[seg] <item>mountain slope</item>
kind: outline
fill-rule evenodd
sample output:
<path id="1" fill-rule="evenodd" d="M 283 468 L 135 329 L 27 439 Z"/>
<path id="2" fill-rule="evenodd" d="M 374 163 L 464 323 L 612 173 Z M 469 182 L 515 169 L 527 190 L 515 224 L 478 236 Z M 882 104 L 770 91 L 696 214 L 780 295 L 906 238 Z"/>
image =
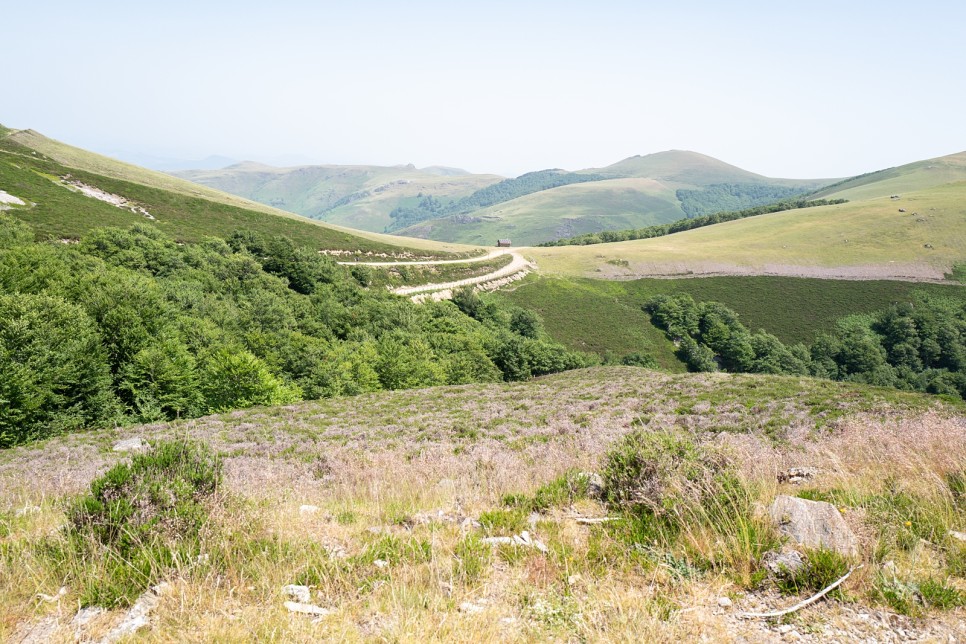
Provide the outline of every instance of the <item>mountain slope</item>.
<path id="1" fill-rule="evenodd" d="M 469 213 L 432 219 L 401 230 L 401 234 L 441 240 L 485 244 L 499 238 L 510 238 L 515 244 L 529 245 L 580 234 L 640 227 L 674 221 L 685 217 L 687 212 L 698 214 L 760 205 L 796 193 L 815 189 L 827 184 L 830 180 L 773 179 L 743 170 L 708 156 L 693 152 L 672 150 L 644 156 L 635 156 L 606 167 L 578 171 L 608 179 L 571 185 L 538 192 Z M 714 208 L 715 198 L 698 199 L 706 194 L 726 193 L 729 200 Z"/>
<path id="2" fill-rule="evenodd" d="M 474 175 L 453 169 L 433 167 L 421 171 L 411 166 L 350 166 L 326 165 L 280 168 L 248 162 L 219 170 L 177 172 L 175 176 L 319 220 L 375 232 L 383 231 L 390 223 L 389 212 L 400 205 L 408 205 L 425 192 L 444 199 L 460 198 L 501 179 L 493 175 Z"/>
<path id="3" fill-rule="evenodd" d="M 966 180 L 966 151 L 958 153 L 912 163 L 862 175 L 827 187 L 816 193 L 815 198 L 843 198 L 854 200 L 888 196 L 927 188 L 953 182 Z"/>
<path id="4" fill-rule="evenodd" d="M 903 194 L 901 200 L 893 200 L 887 195 L 859 200 L 844 204 L 786 211 L 713 225 L 659 238 L 606 244 L 532 249 L 528 251 L 546 272 L 623 279 L 661 275 L 764 274 L 851 278 L 941 279 L 957 265 L 966 261 L 966 180 Z"/>
<path id="5" fill-rule="evenodd" d="M 14 214 L 29 222 L 41 237 L 76 238 L 92 228 L 106 225 L 129 226 L 147 219 L 176 238 L 187 240 L 199 240 L 207 235 L 224 236 L 239 228 L 285 235 L 302 244 L 323 249 L 392 253 L 406 252 L 419 248 L 424 255 L 473 250 L 464 247 L 448 246 L 422 240 L 408 240 L 393 236 L 363 233 L 321 223 L 168 175 L 124 163 L 52 140 L 34 131 L 4 129 L 0 134 L 0 189 L 31 203 L 31 207 L 14 209 Z M 69 186 L 63 178 L 69 175 L 71 181 L 124 199 L 129 204 L 122 208 L 84 194 L 77 185 Z M 134 212 L 130 208 L 143 208 L 147 213 Z"/>
<path id="6" fill-rule="evenodd" d="M 559 171 L 539 171 L 501 182 L 492 175 L 437 176 L 433 168 L 354 166 L 308 166 L 296 168 L 274 168 L 244 163 L 221 170 L 180 172 L 179 176 L 248 198 L 334 223 L 373 231 L 392 230 L 392 226 L 406 226 L 395 233 L 459 243 L 492 244 L 496 238 L 511 238 L 516 244 L 534 244 L 576 234 L 670 222 L 695 209 L 682 210 L 683 199 L 697 199 L 697 195 L 676 194 L 677 189 L 700 192 L 711 187 L 726 188 L 731 194 L 718 210 L 755 206 L 785 197 L 791 188 L 802 192 L 828 184 L 829 180 L 770 179 L 698 153 L 674 150 L 643 156 L 632 157 L 606 167 L 570 173 Z M 585 182 L 531 187 L 527 178 L 554 172 L 572 177 L 583 175 Z M 401 225 L 389 215 L 396 208 L 411 209 Z M 507 197 L 495 204 L 489 193 L 505 184 Z M 429 195 L 434 199 L 434 209 L 421 209 L 419 201 Z M 715 197 L 702 200 L 701 208 L 715 209 Z M 466 207 L 455 207 L 461 198 Z"/>
<path id="7" fill-rule="evenodd" d="M 643 178 L 622 178 L 563 186 L 531 194 L 464 215 L 435 219 L 403 229 L 398 233 L 409 236 L 445 240 L 460 239 L 462 243 L 493 244 L 499 238 L 510 238 L 516 245 L 530 245 L 541 241 L 603 230 L 621 229 L 642 222 L 646 225 L 679 219 L 685 216 L 675 198 L 674 190 L 655 180 Z"/>

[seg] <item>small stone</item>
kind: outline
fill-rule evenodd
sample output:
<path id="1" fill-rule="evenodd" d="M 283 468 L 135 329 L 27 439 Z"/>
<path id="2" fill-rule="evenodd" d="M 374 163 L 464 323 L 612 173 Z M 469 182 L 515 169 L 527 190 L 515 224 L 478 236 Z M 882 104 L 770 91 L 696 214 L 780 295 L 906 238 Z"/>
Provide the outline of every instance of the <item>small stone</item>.
<path id="1" fill-rule="evenodd" d="M 135 437 L 128 439 L 122 440 L 116 443 L 112 446 L 112 450 L 116 452 L 137 452 L 145 450 L 148 447 L 140 437 Z"/>
<path id="2" fill-rule="evenodd" d="M 459 611 L 466 614 L 477 614 L 484 611 L 484 607 L 478 604 L 472 602 L 466 601 L 468 602 L 462 602 L 459 607 Z"/>
<path id="3" fill-rule="evenodd" d="M 309 603 L 311 600 L 311 589 L 307 586 L 290 584 L 282 587 L 282 593 L 287 596 L 296 601 L 305 604 Z"/>
<path id="4" fill-rule="evenodd" d="M 793 626 L 786 624 L 778 627 L 778 632 L 783 635 L 792 631 L 794 628 Z"/>
<path id="5" fill-rule="evenodd" d="M 26 505 L 24 507 L 20 508 L 15 511 L 15 516 L 19 518 L 41 512 L 40 506 Z"/>
<path id="6" fill-rule="evenodd" d="M 587 493 L 590 498 L 598 500 L 604 499 L 605 495 L 605 484 L 603 479 L 598 473 L 585 473 L 587 484 Z"/>
<path id="7" fill-rule="evenodd" d="M 489 537 L 483 539 L 482 542 L 489 545 L 513 545 L 515 540 L 511 537 L 499 536 Z"/>
<path id="8" fill-rule="evenodd" d="M 373 564 L 378 568 L 383 569 L 387 568 L 389 566 L 389 562 L 385 560 L 379 559 L 375 560 L 374 560 Z"/>
<path id="9" fill-rule="evenodd" d="M 952 530 L 950 530 L 948 534 L 951 537 L 960 541 L 966 542 L 966 533 Z"/>
<path id="10" fill-rule="evenodd" d="M 309 615 L 324 616 L 331 614 L 331 611 L 316 605 L 291 601 L 287 601 L 283 604 L 290 612 Z"/>
<path id="11" fill-rule="evenodd" d="M 470 517 L 465 517 L 460 525 L 461 530 L 466 531 L 474 529 L 478 529 L 482 527 L 482 524 L 477 520 Z"/>
<path id="12" fill-rule="evenodd" d="M 579 574 L 573 574 L 568 577 L 568 585 L 572 586 L 577 584 L 581 579 L 581 575 Z"/>
<path id="13" fill-rule="evenodd" d="M 90 607 L 79 610 L 71 620 L 69 624 L 75 628 L 80 628 L 85 626 L 96 617 L 107 611 L 103 608 L 95 606 L 96 607 Z"/>
<path id="14" fill-rule="evenodd" d="M 299 507 L 299 514 L 304 516 L 305 515 L 309 515 L 314 514 L 318 512 L 320 508 L 314 505 L 305 504 Z"/>
<path id="15" fill-rule="evenodd" d="M 803 556 L 798 552 L 793 550 L 785 552 L 770 551 L 764 555 L 763 562 L 766 567 L 773 575 L 782 576 L 797 572 L 804 566 L 805 562 Z"/>
<path id="16" fill-rule="evenodd" d="M 728 608 L 732 607 L 733 603 L 731 599 L 725 596 L 723 596 L 718 598 L 717 603 L 718 606 L 724 608 Z"/>

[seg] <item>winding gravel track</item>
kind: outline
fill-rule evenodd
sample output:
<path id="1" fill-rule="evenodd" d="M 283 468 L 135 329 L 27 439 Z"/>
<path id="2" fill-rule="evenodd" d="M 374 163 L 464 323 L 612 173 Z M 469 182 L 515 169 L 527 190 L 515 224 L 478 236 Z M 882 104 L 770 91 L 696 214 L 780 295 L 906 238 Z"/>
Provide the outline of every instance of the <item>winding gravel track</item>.
<path id="1" fill-rule="evenodd" d="M 413 286 L 398 287 L 391 290 L 396 295 L 410 295 L 421 293 L 450 290 L 464 286 L 490 282 L 510 276 L 530 269 L 534 266 L 519 253 L 515 251 L 501 249 L 492 251 L 484 256 L 474 258 L 458 260 L 436 260 L 407 262 L 403 261 L 385 262 L 338 262 L 343 265 L 362 265 L 378 267 L 409 265 L 429 265 L 460 264 L 484 261 L 508 254 L 512 257 L 511 262 L 505 266 L 487 274 L 446 283 L 432 283 Z"/>

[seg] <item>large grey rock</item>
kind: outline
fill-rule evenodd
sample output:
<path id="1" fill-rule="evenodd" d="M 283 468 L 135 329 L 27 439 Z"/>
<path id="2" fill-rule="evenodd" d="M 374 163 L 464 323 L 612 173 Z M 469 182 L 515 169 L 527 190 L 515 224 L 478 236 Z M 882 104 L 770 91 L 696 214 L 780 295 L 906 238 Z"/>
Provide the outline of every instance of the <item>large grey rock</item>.
<path id="1" fill-rule="evenodd" d="M 858 551 L 858 541 L 836 508 L 830 504 L 781 495 L 776 498 L 770 509 L 770 514 L 780 531 L 802 546 L 809 548 L 824 548 L 836 551 L 845 556 L 855 556 Z"/>

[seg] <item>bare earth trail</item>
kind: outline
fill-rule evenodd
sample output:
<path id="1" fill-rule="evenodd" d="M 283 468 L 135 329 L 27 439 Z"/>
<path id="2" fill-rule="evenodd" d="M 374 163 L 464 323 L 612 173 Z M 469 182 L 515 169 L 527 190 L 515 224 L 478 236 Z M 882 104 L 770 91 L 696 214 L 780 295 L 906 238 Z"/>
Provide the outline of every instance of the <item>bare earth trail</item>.
<path id="1" fill-rule="evenodd" d="M 414 295 L 424 293 L 433 293 L 435 299 L 449 299 L 452 295 L 452 290 L 463 286 L 476 285 L 487 285 L 505 280 L 512 281 L 523 277 L 535 266 L 518 252 L 504 249 L 498 249 L 480 257 L 462 260 L 446 260 L 403 262 L 339 262 L 344 265 L 363 265 L 376 267 L 459 264 L 484 261 L 509 254 L 512 258 L 511 262 L 505 266 L 486 274 L 451 282 L 422 284 L 422 285 L 398 287 L 391 290 L 398 295 Z"/>

